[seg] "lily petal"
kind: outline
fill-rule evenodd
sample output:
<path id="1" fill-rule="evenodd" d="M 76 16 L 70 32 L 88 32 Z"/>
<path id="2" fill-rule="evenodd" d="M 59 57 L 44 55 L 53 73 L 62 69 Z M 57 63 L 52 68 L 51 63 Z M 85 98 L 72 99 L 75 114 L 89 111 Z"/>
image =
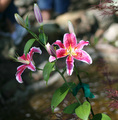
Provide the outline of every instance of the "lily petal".
<path id="1" fill-rule="evenodd" d="M 62 58 L 66 56 L 67 56 L 67 52 L 66 49 L 61 48 L 57 50 L 56 49 L 56 54 L 57 58 Z"/>
<path id="2" fill-rule="evenodd" d="M 32 55 L 33 57 L 34 52 L 42 54 L 42 52 L 40 48 L 36 47 L 33 47 L 31 48 L 29 53 L 31 58 L 29 59 L 32 60 Z"/>
<path id="3" fill-rule="evenodd" d="M 16 79 L 19 83 L 23 83 L 22 78 L 21 76 L 25 69 L 26 69 L 26 65 L 22 65 L 17 68 Z"/>
<path id="4" fill-rule="evenodd" d="M 26 57 L 24 53 L 21 57 L 18 57 L 19 62 L 21 60 L 26 60 Z"/>
<path id="5" fill-rule="evenodd" d="M 67 33 L 63 35 L 65 36 L 64 37 L 63 41 L 65 48 L 67 48 L 71 46 L 73 48 L 77 45 L 77 41 L 76 37 L 74 33 L 69 33 L 71 34 Z"/>
<path id="6" fill-rule="evenodd" d="M 62 58 L 68 55 L 67 54 L 67 53 L 65 49 L 61 48 L 57 50 L 56 49 L 56 54 L 58 60 L 58 58 Z M 52 56 L 49 57 L 49 62 L 51 62 L 55 60 L 56 60 L 56 57 Z"/>
<path id="7" fill-rule="evenodd" d="M 73 55 L 74 58 L 78 60 L 82 61 L 88 64 L 92 64 L 92 59 L 88 53 L 83 50 L 78 50 L 80 51 L 76 51 L 76 55 Z"/>
<path id="8" fill-rule="evenodd" d="M 81 40 L 75 47 L 75 49 L 79 49 L 79 50 L 83 49 L 84 46 L 89 44 L 89 41 L 87 41 Z"/>
<path id="9" fill-rule="evenodd" d="M 65 48 L 64 47 L 63 43 L 59 40 L 55 40 L 57 41 L 52 44 L 57 45 L 61 48 Z"/>
<path id="10" fill-rule="evenodd" d="M 30 62 L 27 66 L 27 68 L 31 70 L 32 71 L 36 71 L 36 69 L 32 62 Z"/>
<path id="11" fill-rule="evenodd" d="M 67 73 L 68 75 L 72 75 L 74 64 L 73 65 L 74 61 L 72 56 L 68 56 L 66 60 L 67 68 Z"/>
<path id="12" fill-rule="evenodd" d="M 49 62 L 52 62 L 57 59 L 53 56 L 50 56 L 49 58 Z"/>

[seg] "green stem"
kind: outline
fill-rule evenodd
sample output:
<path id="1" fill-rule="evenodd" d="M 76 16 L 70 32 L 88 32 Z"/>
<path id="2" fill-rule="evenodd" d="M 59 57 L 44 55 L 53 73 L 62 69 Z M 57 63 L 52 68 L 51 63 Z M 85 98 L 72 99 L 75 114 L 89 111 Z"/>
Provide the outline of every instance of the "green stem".
<path id="1" fill-rule="evenodd" d="M 57 67 L 56 70 L 62 77 L 65 82 L 69 88 L 72 94 L 73 91 L 71 87 L 70 87 L 63 74 L 64 72 L 61 73 L 58 69 Z M 74 96 L 80 105 L 81 105 L 81 103 L 77 97 L 78 96 Z"/>
<path id="2" fill-rule="evenodd" d="M 78 79 L 80 83 L 81 85 L 82 83 L 82 81 L 79 75 L 76 65 L 74 63 L 74 69 L 78 78 Z M 93 117 L 94 115 L 94 113 L 92 108 L 91 106 L 91 111 Z M 88 102 L 90 103 L 89 98 L 87 97 L 85 97 Z M 84 93 L 84 88 L 82 88 L 82 89 Z"/>
<path id="3" fill-rule="evenodd" d="M 31 33 L 33 32 L 29 29 L 27 27 L 26 30 L 35 38 L 38 43 L 39 41 L 39 45 L 40 44 L 46 49 L 44 45 L 40 42 L 36 34 L 35 33 Z"/>

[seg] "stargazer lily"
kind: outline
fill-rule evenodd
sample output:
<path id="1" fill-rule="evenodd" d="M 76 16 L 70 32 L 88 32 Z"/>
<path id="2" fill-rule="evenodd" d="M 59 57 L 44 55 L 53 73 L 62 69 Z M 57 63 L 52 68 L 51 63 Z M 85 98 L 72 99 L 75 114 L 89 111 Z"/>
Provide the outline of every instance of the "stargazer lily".
<path id="1" fill-rule="evenodd" d="M 86 63 L 91 64 L 92 62 L 92 60 L 90 56 L 86 51 L 82 50 L 84 46 L 89 44 L 89 41 L 87 41 L 81 40 L 77 45 L 77 40 L 75 34 L 73 33 L 66 33 L 65 35 L 64 33 L 63 43 L 59 40 L 58 40 L 52 44 L 57 45 L 60 47 L 58 48 L 60 49 L 56 50 L 56 57 L 52 56 L 49 57 L 49 62 L 51 62 L 55 60 L 57 56 L 57 59 L 60 58 L 66 57 L 67 56 L 66 62 L 67 66 L 67 73 L 68 75 L 72 75 L 74 64 L 74 59 L 76 59 L 80 61 L 82 61 Z"/>
<path id="2" fill-rule="evenodd" d="M 23 83 L 21 75 L 27 67 L 29 69 L 32 71 L 36 71 L 36 69 L 33 63 L 33 57 L 32 59 L 34 52 L 42 54 L 41 53 L 43 52 L 39 49 L 41 48 L 33 47 L 31 48 L 29 53 L 26 54 L 28 55 L 23 54 L 22 56 L 17 58 L 17 61 L 23 63 L 23 65 L 19 66 L 17 69 L 16 75 L 16 79 L 19 83 Z"/>

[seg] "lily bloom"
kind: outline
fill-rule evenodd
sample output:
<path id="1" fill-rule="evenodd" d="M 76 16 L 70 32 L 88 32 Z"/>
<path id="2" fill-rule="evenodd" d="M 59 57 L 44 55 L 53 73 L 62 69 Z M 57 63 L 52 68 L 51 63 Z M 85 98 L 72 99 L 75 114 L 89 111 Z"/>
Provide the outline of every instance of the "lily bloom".
<path id="1" fill-rule="evenodd" d="M 77 40 L 75 34 L 73 33 L 66 33 L 65 35 L 64 33 L 63 43 L 59 40 L 57 40 L 57 41 L 52 44 L 54 44 L 59 46 L 59 48 L 60 49 L 56 50 L 56 57 L 52 56 L 49 57 L 49 62 L 51 62 L 55 60 L 57 57 L 57 59 L 62 58 L 67 56 L 66 62 L 67 66 L 67 73 L 68 75 L 72 75 L 74 64 L 74 59 L 76 59 L 83 62 L 90 64 L 92 63 L 92 60 L 90 56 L 86 51 L 82 50 L 84 46 L 89 44 L 89 41 L 87 41 L 81 40 L 77 45 Z"/>
<path id="2" fill-rule="evenodd" d="M 33 63 L 33 57 L 32 59 L 34 52 L 39 53 L 41 54 L 42 52 L 40 49 L 40 48 L 33 47 L 31 48 L 29 53 L 26 54 L 28 55 L 23 54 L 22 56 L 17 58 L 17 61 L 23 63 L 23 65 L 19 66 L 17 69 L 16 75 L 16 79 L 19 83 L 23 83 L 21 75 L 27 67 L 29 69 L 32 71 L 36 71 L 36 69 Z"/>

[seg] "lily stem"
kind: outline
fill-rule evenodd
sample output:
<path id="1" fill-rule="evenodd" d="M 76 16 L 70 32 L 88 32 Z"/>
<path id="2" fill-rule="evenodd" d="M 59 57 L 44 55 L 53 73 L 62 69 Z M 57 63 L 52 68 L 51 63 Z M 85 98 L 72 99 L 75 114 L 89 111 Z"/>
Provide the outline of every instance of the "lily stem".
<path id="1" fill-rule="evenodd" d="M 79 75 L 76 65 L 74 63 L 74 69 L 78 78 L 78 79 L 80 83 L 81 85 L 82 83 L 82 81 Z M 94 113 L 91 105 L 91 113 L 93 117 L 94 115 Z M 88 102 L 90 103 L 89 98 L 87 97 L 85 97 Z M 84 88 L 82 87 L 83 92 L 84 92 Z"/>
<path id="2" fill-rule="evenodd" d="M 57 67 L 56 70 L 62 77 L 65 82 L 69 88 L 72 94 L 73 91 L 71 87 L 70 87 L 63 74 L 65 73 L 63 72 L 61 73 L 58 69 Z M 77 97 L 78 96 L 74 96 L 80 105 L 81 105 L 81 103 Z"/>

